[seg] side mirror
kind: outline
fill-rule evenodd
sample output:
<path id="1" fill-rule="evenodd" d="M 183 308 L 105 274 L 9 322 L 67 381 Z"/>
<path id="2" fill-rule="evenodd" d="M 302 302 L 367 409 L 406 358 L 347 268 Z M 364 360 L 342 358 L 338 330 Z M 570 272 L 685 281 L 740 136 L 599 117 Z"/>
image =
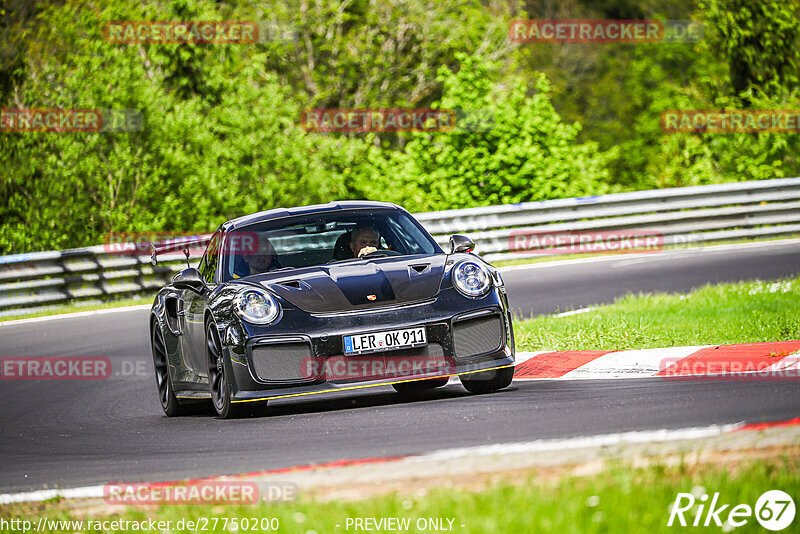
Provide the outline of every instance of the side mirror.
<path id="1" fill-rule="evenodd" d="M 205 283 L 202 279 L 199 272 L 196 268 L 188 268 L 181 271 L 173 277 L 172 285 L 177 289 L 189 289 L 200 293 L 205 287 Z"/>
<path id="2" fill-rule="evenodd" d="M 473 251 L 475 247 L 474 243 L 468 236 L 456 234 L 451 236 L 449 242 L 450 244 L 451 254 L 460 253 L 465 253 Z"/>

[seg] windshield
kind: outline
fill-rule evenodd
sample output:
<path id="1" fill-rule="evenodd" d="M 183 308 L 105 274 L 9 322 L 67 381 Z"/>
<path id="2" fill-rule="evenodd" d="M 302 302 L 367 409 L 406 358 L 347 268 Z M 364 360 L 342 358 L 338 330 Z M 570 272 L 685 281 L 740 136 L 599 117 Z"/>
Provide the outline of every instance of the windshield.
<path id="1" fill-rule="evenodd" d="M 260 222 L 242 227 L 227 234 L 224 248 L 226 260 L 223 267 L 223 281 L 284 269 L 314 266 L 342 262 L 388 256 L 425 255 L 443 253 L 440 247 L 416 220 L 401 210 L 361 210 L 342 212 L 315 213 L 307 215 Z"/>

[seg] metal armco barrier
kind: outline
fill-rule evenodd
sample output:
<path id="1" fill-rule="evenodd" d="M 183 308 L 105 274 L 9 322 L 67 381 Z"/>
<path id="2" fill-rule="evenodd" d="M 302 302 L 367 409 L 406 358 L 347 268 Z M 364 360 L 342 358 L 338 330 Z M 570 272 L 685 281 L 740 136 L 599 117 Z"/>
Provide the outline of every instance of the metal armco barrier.
<path id="1" fill-rule="evenodd" d="M 477 253 L 490 262 L 531 256 L 514 251 L 514 234 L 585 232 L 634 231 L 639 235 L 659 236 L 664 245 L 697 245 L 710 241 L 776 237 L 800 233 L 800 178 L 781 179 L 645 191 L 415 214 L 417 218 L 447 251 L 449 235 L 456 233 L 467 234 L 475 241 Z M 140 256 L 109 254 L 106 247 L 100 245 L 78 249 L 20 254 L 0 257 L 0 316 L 27 312 L 73 301 L 106 301 L 121 297 L 152 294 L 185 265 L 182 254 L 176 253 L 160 258 L 158 267 L 151 266 L 148 255 Z"/>

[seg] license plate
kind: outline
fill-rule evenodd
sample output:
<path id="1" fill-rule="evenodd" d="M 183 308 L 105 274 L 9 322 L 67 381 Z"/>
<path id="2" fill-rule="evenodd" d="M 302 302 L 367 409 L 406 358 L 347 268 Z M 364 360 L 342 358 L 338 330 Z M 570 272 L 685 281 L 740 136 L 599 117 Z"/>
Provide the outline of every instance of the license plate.
<path id="1" fill-rule="evenodd" d="M 418 347 L 427 345 L 426 332 L 425 326 L 413 328 L 369 333 L 348 336 L 344 336 L 344 352 L 346 355 L 351 354 L 359 354 L 389 350 Z"/>

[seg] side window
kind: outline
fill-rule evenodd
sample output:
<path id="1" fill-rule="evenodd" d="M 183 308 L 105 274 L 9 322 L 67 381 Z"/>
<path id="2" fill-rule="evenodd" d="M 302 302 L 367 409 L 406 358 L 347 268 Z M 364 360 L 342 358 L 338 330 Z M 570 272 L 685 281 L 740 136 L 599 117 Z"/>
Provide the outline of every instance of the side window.
<path id="1" fill-rule="evenodd" d="M 207 247 L 199 267 L 201 277 L 208 283 L 214 283 L 214 274 L 215 274 L 219 259 L 219 254 L 220 232 L 216 232 L 212 237 Z"/>

